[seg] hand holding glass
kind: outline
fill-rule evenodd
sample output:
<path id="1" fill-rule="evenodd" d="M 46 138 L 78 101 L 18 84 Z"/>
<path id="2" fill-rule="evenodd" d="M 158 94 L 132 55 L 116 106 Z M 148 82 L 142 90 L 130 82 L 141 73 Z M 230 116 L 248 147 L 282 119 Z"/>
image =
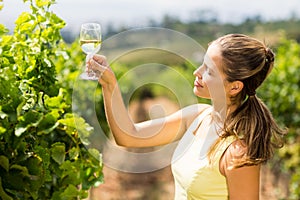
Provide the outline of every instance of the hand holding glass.
<path id="1" fill-rule="evenodd" d="M 86 62 L 95 54 L 100 50 L 101 46 L 101 28 L 100 24 L 94 23 L 85 23 L 81 25 L 80 36 L 80 44 L 83 52 L 87 54 L 86 58 Z M 87 71 L 83 73 L 80 76 L 81 79 L 92 80 L 98 80 L 98 79 L 93 71 Z"/>

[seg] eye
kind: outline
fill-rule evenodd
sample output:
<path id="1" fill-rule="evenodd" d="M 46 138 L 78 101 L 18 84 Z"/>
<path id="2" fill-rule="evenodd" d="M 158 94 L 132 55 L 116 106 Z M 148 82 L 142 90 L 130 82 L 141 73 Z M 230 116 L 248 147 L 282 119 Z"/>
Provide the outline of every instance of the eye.
<path id="1" fill-rule="evenodd" d="M 208 75 L 212 75 L 212 70 L 208 67 L 205 65 L 204 64 L 205 68 L 205 72 L 206 71 Z"/>

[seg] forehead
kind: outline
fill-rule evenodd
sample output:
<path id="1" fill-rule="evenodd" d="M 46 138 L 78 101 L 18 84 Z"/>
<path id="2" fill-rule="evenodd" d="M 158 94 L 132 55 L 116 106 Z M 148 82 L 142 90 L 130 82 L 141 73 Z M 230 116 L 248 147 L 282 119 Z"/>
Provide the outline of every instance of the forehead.
<path id="1" fill-rule="evenodd" d="M 212 68 L 216 68 L 220 70 L 222 65 L 221 58 L 221 53 L 219 45 L 216 43 L 214 42 L 210 44 L 205 55 L 204 60 L 205 64 Z"/>

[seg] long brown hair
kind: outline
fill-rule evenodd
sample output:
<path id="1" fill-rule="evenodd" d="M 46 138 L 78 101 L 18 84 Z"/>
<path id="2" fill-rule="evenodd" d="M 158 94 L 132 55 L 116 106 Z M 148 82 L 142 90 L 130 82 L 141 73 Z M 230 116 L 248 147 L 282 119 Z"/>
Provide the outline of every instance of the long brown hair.
<path id="1" fill-rule="evenodd" d="M 263 163 L 272 157 L 274 147 L 283 147 L 283 135 L 285 135 L 287 131 L 286 129 L 282 129 L 278 126 L 269 110 L 263 102 L 256 95 L 256 90 L 263 82 L 273 67 L 275 55 L 272 50 L 263 43 L 258 40 L 248 36 L 240 34 L 230 34 L 219 38 L 215 41 L 220 47 L 223 65 L 222 68 L 228 82 L 239 81 L 243 82 L 244 86 L 241 92 L 236 95 L 231 97 L 231 103 L 238 108 L 235 110 L 226 117 L 224 125 L 224 132 L 221 137 L 225 138 L 231 135 L 235 135 L 239 138 L 242 139 L 247 146 L 247 155 L 236 163 L 236 167 L 240 167 L 246 165 L 253 165 Z"/>

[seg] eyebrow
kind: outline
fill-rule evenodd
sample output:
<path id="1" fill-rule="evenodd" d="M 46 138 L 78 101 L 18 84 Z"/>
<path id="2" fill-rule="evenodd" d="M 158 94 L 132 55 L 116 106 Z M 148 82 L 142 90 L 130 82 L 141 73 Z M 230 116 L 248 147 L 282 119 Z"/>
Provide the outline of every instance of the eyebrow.
<path id="1" fill-rule="evenodd" d="M 204 59 L 204 63 L 207 67 L 213 71 L 215 71 L 211 66 L 213 65 L 214 66 L 213 62 L 212 61 L 207 54 L 205 54 Z"/>

